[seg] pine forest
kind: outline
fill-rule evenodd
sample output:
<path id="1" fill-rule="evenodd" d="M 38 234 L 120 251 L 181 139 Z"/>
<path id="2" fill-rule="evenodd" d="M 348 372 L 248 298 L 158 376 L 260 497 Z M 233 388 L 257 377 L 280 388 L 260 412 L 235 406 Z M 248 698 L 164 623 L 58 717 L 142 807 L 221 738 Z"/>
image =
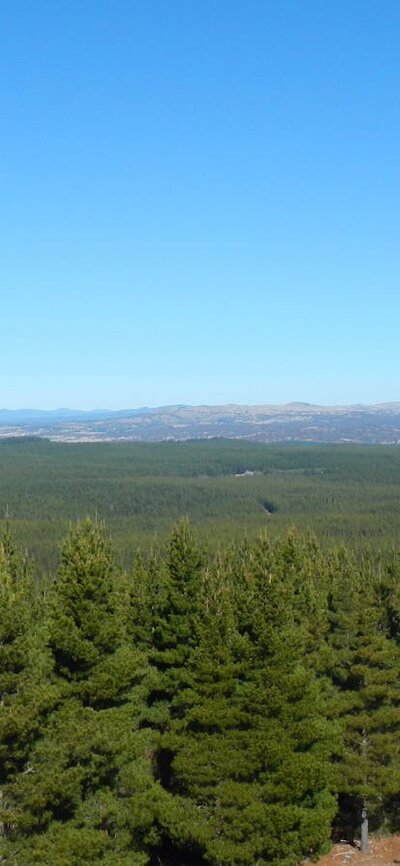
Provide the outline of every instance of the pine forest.
<path id="1" fill-rule="evenodd" d="M 65 450 L 39 442 L 9 443 L 0 446 L 0 474 L 4 515 L 0 550 L 0 862 L 12 866 L 291 866 L 318 859 L 337 839 L 355 840 L 366 851 L 371 833 L 397 832 L 400 822 L 400 547 L 385 511 L 400 482 L 400 455 L 397 450 L 245 447 L 242 443 L 199 445 L 109 451 L 110 463 L 92 465 L 97 452 Z M 317 501 L 349 502 L 352 494 L 354 506 L 341 537 L 322 516 Z M 139 534 L 144 515 L 127 507 L 135 492 L 155 517 L 160 501 L 160 534 Z M 125 501 L 123 545 L 104 509 L 94 507 L 93 492 L 106 503 Z M 62 489 L 79 464 L 81 496 L 74 514 L 67 494 L 61 515 Z M 53 515 L 44 499 L 33 518 L 34 502 L 45 482 L 53 499 Z M 24 534 L 30 521 L 38 556 L 33 558 Z M 128 523 L 140 514 L 127 556 Z M 188 497 L 180 518 L 175 513 L 183 489 Z M 368 539 L 360 532 L 363 513 L 371 531 Z M 253 498 L 257 505 L 258 524 L 248 507 Z M 170 521 L 168 525 L 166 497 L 172 489 Z M 199 489 L 208 492 L 208 506 L 197 496 Z M 239 503 L 228 491 L 240 485 Z M 305 515 L 308 503 L 314 503 L 315 527 L 312 514 Z M 294 516 L 288 504 L 291 495 L 298 510 Z M 212 533 L 212 506 L 219 515 Z M 48 525 L 51 544 L 42 543 Z M 46 482 L 40 472 L 48 460 Z M 272 524 L 287 509 L 284 522 Z"/>

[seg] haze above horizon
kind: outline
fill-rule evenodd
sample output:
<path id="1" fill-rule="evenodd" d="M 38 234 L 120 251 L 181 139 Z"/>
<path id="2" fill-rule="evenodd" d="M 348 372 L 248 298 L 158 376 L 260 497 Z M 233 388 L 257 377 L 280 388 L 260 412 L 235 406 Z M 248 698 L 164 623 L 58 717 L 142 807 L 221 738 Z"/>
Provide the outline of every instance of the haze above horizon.
<path id="1" fill-rule="evenodd" d="M 334 3 L 250 0 L 177 0 L 133 4 L 127 0 L 60 0 L 54 5 L 45 0 L 4 0 L 0 9 L 2 159 L 1 163 L 0 250 L 2 265 L 2 334 L 0 344 L 0 404 L 9 408 L 34 407 L 165 406 L 175 404 L 281 404 L 302 401 L 323 405 L 377 404 L 399 400 L 400 224 L 400 104 L 400 4 L 391 0 L 338 0 Z"/>

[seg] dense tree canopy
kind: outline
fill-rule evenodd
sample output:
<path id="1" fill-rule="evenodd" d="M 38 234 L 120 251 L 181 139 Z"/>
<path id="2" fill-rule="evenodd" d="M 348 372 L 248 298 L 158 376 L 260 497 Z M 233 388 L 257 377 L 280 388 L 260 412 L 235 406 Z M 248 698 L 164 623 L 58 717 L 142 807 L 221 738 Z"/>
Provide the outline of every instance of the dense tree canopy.
<path id="1" fill-rule="evenodd" d="M 165 554 L 137 555 L 129 572 L 119 567 L 103 525 L 86 519 L 71 529 L 60 550 L 58 571 L 50 581 L 37 580 L 32 564 L 21 554 L 7 531 L 0 547 L 0 861 L 13 866 L 161 866 L 254 866 L 292 866 L 327 849 L 334 819 L 346 827 L 346 809 L 355 814 L 365 836 L 368 816 L 375 827 L 389 825 L 400 796 L 400 665 L 398 563 L 396 555 L 377 569 L 368 561 L 357 565 L 346 551 L 325 552 L 313 538 L 290 533 L 276 542 L 265 536 L 207 555 L 197 543 L 187 519 L 176 525 Z"/>

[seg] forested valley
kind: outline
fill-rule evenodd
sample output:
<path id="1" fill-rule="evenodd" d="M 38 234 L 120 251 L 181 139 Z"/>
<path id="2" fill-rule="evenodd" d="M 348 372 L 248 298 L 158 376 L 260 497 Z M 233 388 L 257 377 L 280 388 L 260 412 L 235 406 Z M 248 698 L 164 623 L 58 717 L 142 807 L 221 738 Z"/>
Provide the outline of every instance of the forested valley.
<path id="1" fill-rule="evenodd" d="M 221 440 L 150 443 L 56 443 L 30 438 L 0 440 L 0 532 L 9 523 L 18 542 L 35 559 L 39 572 L 52 572 L 57 566 L 57 547 L 67 533 L 70 524 L 88 515 L 105 521 L 121 565 L 128 569 L 137 548 L 147 551 L 165 546 L 177 521 L 187 515 L 199 538 L 214 552 L 232 542 L 255 538 L 266 529 L 270 538 L 278 538 L 294 526 L 303 532 L 312 532 L 325 547 L 345 543 L 356 555 L 400 547 L 400 448 L 395 446 L 321 445 L 302 444 L 266 445 L 235 440 Z"/>
<path id="2" fill-rule="evenodd" d="M 12 866 L 128 866 L 295 866 L 328 850 L 333 838 L 359 839 L 366 848 L 369 833 L 399 830 L 400 780 L 400 555 L 395 532 L 383 531 L 384 517 L 370 523 L 381 543 L 372 546 L 358 533 L 360 500 L 370 515 L 397 493 L 399 462 L 398 450 L 240 449 L 239 444 L 211 446 L 210 453 L 189 445 L 186 481 L 192 481 L 196 454 L 203 482 L 214 481 L 212 466 L 227 467 L 228 483 L 246 485 L 246 503 L 255 494 L 259 524 L 239 532 L 241 512 L 230 514 L 232 531 L 210 537 L 184 516 L 150 546 L 144 533 L 142 546 L 135 541 L 130 559 L 122 554 L 101 513 L 69 521 L 54 565 L 35 563 L 20 536 L 24 508 L 23 475 L 30 492 L 39 479 L 51 496 L 79 452 L 64 451 L 62 471 L 49 461 L 46 478 L 42 479 L 43 444 L 4 443 L 14 461 L 0 460 L 1 496 L 12 494 L 11 477 L 17 478 L 14 503 L 21 502 L 20 523 L 11 512 L 5 515 L 0 550 L 0 862 Z M 305 510 L 314 503 L 330 495 L 335 501 L 355 493 L 356 516 L 347 537 L 329 536 L 329 519 L 320 534 L 299 519 L 297 528 L 271 524 L 297 492 Z M 173 448 L 152 453 L 151 477 L 173 478 L 173 464 L 186 467 Z M 118 489 L 110 464 L 105 463 L 98 479 L 101 492 L 110 484 L 108 503 Z M 95 489 L 93 476 L 81 465 L 82 496 Z M 125 468 L 127 451 L 115 452 Z M 86 467 L 95 452 L 85 451 Z M 143 480 L 151 473 L 141 462 Z"/>

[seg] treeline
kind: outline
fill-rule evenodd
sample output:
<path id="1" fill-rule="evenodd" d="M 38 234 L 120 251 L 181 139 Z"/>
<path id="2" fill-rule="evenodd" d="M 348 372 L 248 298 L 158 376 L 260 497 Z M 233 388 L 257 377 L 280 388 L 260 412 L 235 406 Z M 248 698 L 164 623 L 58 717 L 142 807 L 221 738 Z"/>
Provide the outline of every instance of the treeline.
<path id="1" fill-rule="evenodd" d="M 54 578 L 39 582 L 30 561 L 19 552 L 7 531 L 0 546 L 0 862 L 12 866 L 190 866 L 263 866 L 291 866 L 326 851 L 333 833 L 350 839 L 359 832 L 365 847 L 369 820 L 372 828 L 395 829 L 400 799 L 400 557 L 384 563 L 355 563 L 345 550 L 324 552 L 313 539 L 290 534 L 273 542 L 266 537 L 226 549 L 210 558 L 196 543 L 187 520 L 176 526 L 164 556 L 137 556 L 130 574 L 118 568 L 103 526 L 86 519 L 70 531 L 61 548 L 59 569 Z"/>

